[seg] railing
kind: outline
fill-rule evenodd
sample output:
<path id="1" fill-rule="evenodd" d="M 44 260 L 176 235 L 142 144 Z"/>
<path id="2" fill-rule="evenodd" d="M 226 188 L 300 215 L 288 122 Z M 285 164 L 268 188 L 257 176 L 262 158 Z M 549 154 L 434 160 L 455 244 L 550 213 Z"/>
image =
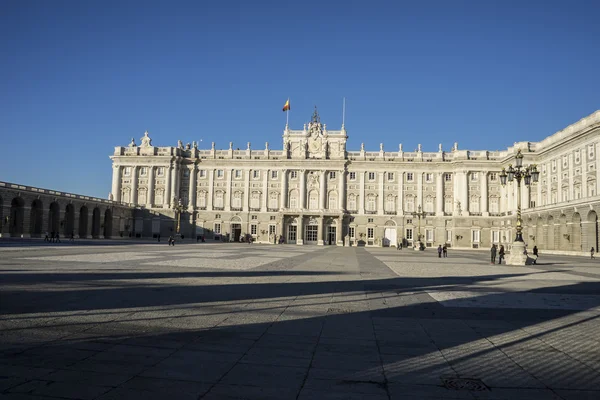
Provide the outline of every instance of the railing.
<path id="1" fill-rule="evenodd" d="M 470 215 L 473 216 L 482 216 L 482 213 L 480 212 L 470 212 Z"/>
<path id="2" fill-rule="evenodd" d="M 249 210 L 252 211 L 256 212 L 260 211 L 260 208 L 252 207 L 250 207 Z"/>
<path id="3" fill-rule="evenodd" d="M 242 208 L 240 207 L 231 207 L 231 211 L 242 211 Z"/>
<path id="4" fill-rule="evenodd" d="M 224 207 L 213 207 L 213 210 L 216 211 L 223 211 L 224 209 Z"/>
<path id="5" fill-rule="evenodd" d="M 387 215 L 397 215 L 397 212 L 395 211 L 384 211 L 384 214 Z"/>
<path id="6" fill-rule="evenodd" d="M 280 210 L 277 208 L 267 208 L 267 212 L 277 212 Z"/>
<path id="7" fill-rule="evenodd" d="M 368 214 L 373 215 L 377 213 L 377 211 L 375 210 L 365 210 L 365 214 Z"/>

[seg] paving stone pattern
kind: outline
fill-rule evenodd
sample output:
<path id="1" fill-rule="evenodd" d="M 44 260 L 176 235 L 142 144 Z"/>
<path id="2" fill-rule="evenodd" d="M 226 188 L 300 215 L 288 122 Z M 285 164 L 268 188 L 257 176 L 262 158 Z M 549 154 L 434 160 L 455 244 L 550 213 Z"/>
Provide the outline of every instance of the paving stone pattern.
<path id="1" fill-rule="evenodd" d="M 520 267 L 489 265 L 486 251 L 451 251 L 447 259 L 439 259 L 433 251 L 279 245 L 211 244 L 189 244 L 170 247 L 164 244 L 90 245 L 0 247 L 0 399 L 302 399 L 600 399 L 600 262 L 582 258 L 554 257 L 534 266 Z"/>

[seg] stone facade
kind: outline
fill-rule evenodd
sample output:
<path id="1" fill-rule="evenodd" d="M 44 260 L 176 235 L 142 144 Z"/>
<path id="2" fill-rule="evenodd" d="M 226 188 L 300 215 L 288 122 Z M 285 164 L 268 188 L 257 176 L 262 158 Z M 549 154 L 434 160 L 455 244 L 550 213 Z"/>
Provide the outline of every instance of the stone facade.
<path id="1" fill-rule="evenodd" d="M 429 247 L 444 243 L 456 248 L 489 248 L 492 243 L 510 245 L 514 238 L 517 206 L 516 183 L 501 186 L 499 176 L 501 170 L 511 164 L 518 149 L 524 153 L 524 165 L 536 164 L 541 172 L 539 182 L 522 188 L 521 203 L 524 219 L 524 237 L 529 247 L 536 245 L 542 250 L 581 253 L 599 245 L 597 213 L 600 208 L 600 110 L 539 142 L 520 142 L 502 151 L 482 151 L 460 150 L 456 143 L 450 151 L 423 151 L 420 145 L 413 151 L 404 151 L 402 145 L 395 151 L 386 151 L 382 143 L 378 151 L 350 151 L 346 149 L 347 133 L 344 126 L 338 131 L 328 130 L 315 111 L 311 121 L 300 130 L 283 129 L 283 150 L 272 150 L 266 142 L 264 149 L 254 150 L 249 142 L 244 150 L 234 149 L 232 142 L 227 150 L 217 150 L 213 141 L 211 149 L 199 149 L 196 143 L 183 145 L 180 140 L 176 147 L 154 147 L 147 132 L 138 147 L 133 140 L 128 147 L 116 147 L 113 156 L 112 198 L 118 202 L 131 203 L 150 211 L 142 232 L 144 236 L 173 233 L 174 201 L 186 208 L 181 212 L 181 233 L 195 237 L 200 235 L 238 240 L 239 236 L 251 235 L 259 242 L 276 242 L 281 236 L 286 243 L 307 244 L 355 244 L 394 246 L 403 240 L 410 246 L 421 232 L 423 242 Z M 415 212 L 421 210 L 420 218 Z"/>
<path id="2" fill-rule="evenodd" d="M 0 181 L 0 237 L 38 238 L 44 237 L 46 233 L 56 232 L 63 238 L 73 235 L 77 238 L 106 238 L 129 237 L 131 232 L 135 232 L 136 213 L 142 212 L 131 207 L 114 201 L 15 184 Z"/>

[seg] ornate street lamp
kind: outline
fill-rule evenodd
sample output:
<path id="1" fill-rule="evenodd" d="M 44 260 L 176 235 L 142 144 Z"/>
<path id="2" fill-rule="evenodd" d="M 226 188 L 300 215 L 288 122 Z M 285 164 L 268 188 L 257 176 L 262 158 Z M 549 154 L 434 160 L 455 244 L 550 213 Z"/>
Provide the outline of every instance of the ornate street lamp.
<path id="1" fill-rule="evenodd" d="M 418 218 L 418 242 L 417 240 L 418 246 L 418 250 L 420 250 L 424 247 L 421 241 L 421 226 L 420 222 L 421 218 L 425 218 L 427 212 L 423 212 L 422 209 L 421 205 L 418 206 L 418 211 L 416 212 L 412 212 L 412 216 L 416 218 Z"/>
<path id="2" fill-rule="evenodd" d="M 176 234 L 180 234 L 180 228 L 181 214 L 187 210 L 187 205 L 183 204 L 181 198 L 175 197 L 174 196 L 172 203 L 172 209 L 173 209 L 175 213 L 176 223 Z"/>
<path id="3" fill-rule="evenodd" d="M 508 182 L 516 180 L 517 186 L 517 216 L 516 235 L 511 252 L 511 257 L 512 261 L 507 258 L 507 264 L 512 265 L 524 265 L 526 260 L 524 254 L 525 246 L 522 235 L 521 197 L 521 180 L 525 186 L 530 186 L 532 182 L 537 183 L 540 175 L 535 164 L 523 167 L 523 155 L 519 149 L 515 157 L 515 168 L 510 163 L 507 171 L 504 167 L 500 175 L 501 184 L 504 186 Z"/>

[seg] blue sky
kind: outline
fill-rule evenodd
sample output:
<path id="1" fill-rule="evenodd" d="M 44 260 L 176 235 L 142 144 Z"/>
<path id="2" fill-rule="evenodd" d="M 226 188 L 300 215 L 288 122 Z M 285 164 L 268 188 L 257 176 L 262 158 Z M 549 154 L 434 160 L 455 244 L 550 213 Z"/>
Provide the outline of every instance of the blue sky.
<path id="1" fill-rule="evenodd" d="M 242 148 L 250 140 L 255 148 L 262 148 L 267 140 L 272 149 L 280 148 L 286 115 L 280 110 L 288 96 L 291 100 L 290 126 L 298 130 L 310 118 L 314 105 L 318 106 L 322 120 L 331 129 L 340 129 L 343 97 L 347 100 L 346 126 L 349 134 L 349 149 L 358 150 L 363 141 L 367 150 L 378 150 L 380 141 L 392 152 L 401 142 L 408 151 L 422 144 L 424 151 L 436 151 L 439 142 L 447 149 L 457 140 L 461 149 L 503 149 L 520 140 L 538 141 L 600 108 L 600 54 L 598 50 L 600 2 L 594 1 L 294 1 L 45 1 L 4 1 L 0 10 L 0 76 L 0 180 L 84 194 L 106 197 L 111 187 L 111 155 L 115 146 L 128 144 L 132 136 L 138 140 L 148 129 L 155 145 L 164 146 L 202 140 L 201 146 L 227 148 L 229 141 Z"/>

